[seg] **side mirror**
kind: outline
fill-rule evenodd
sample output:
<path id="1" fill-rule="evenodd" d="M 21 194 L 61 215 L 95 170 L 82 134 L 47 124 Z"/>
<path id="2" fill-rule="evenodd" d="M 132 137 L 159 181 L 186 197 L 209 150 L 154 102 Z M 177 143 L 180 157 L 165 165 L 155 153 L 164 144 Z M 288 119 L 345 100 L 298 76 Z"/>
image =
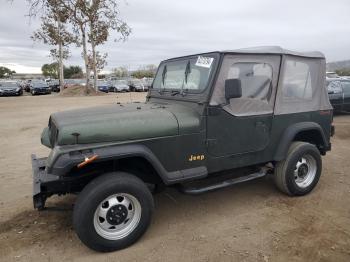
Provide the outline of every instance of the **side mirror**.
<path id="1" fill-rule="evenodd" d="M 229 79 L 225 80 L 225 97 L 227 101 L 228 101 L 233 98 L 240 98 L 242 95 L 241 80 L 239 79 Z"/>

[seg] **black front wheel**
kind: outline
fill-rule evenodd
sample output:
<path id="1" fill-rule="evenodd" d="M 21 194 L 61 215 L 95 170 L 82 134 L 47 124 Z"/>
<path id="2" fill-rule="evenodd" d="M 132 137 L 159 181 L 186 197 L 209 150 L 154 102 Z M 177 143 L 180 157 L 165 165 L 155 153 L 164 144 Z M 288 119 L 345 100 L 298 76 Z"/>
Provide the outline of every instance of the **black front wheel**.
<path id="1" fill-rule="evenodd" d="M 73 219 L 73 225 L 76 232 L 81 241 L 90 248 L 97 251 L 106 252 L 113 251 L 125 248 L 137 241 L 144 233 L 150 224 L 154 207 L 153 198 L 151 193 L 143 181 L 131 174 L 122 172 L 104 174 L 88 184 L 79 195 L 74 208 Z"/>

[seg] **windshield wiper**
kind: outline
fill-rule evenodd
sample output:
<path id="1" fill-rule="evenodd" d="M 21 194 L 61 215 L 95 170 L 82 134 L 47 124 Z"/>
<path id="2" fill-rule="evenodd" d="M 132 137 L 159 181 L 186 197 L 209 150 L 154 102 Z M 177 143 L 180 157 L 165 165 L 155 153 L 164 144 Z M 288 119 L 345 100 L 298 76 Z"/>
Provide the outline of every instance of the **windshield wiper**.
<path id="1" fill-rule="evenodd" d="M 161 86 L 159 90 L 158 89 L 158 93 L 162 95 L 164 90 L 165 90 L 165 85 L 164 87 L 165 81 L 165 79 L 167 71 L 167 65 L 165 65 L 162 72 L 162 77 Z M 163 90 L 162 88 L 163 85 Z"/>
<path id="2" fill-rule="evenodd" d="M 188 76 L 191 72 L 191 70 L 190 59 L 187 63 L 185 71 L 185 78 L 182 84 L 181 91 L 182 92 L 180 92 L 182 96 L 183 96 L 187 95 L 188 91 L 188 89 L 185 89 L 186 91 L 185 93 L 184 91 L 183 87 L 184 89 L 185 82 L 187 85 Z"/>

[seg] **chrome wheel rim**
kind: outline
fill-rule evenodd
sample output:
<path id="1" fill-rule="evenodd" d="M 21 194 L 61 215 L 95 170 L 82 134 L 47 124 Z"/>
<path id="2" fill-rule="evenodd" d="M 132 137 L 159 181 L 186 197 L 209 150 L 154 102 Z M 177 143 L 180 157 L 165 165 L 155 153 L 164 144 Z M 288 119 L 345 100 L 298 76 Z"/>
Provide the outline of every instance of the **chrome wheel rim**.
<path id="1" fill-rule="evenodd" d="M 139 223 L 141 216 L 141 206 L 138 200 L 134 196 L 125 193 L 121 193 L 110 196 L 101 202 L 98 206 L 95 212 L 94 217 L 94 227 L 97 233 L 102 237 L 109 240 L 116 240 L 124 238 L 130 234 L 136 228 Z"/>
<path id="2" fill-rule="evenodd" d="M 296 164 L 294 171 L 294 175 L 295 183 L 301 188 L 306 188 L 311 185 L 314 180 L 316 176 L 317 170 L 317 163 L 315 159 L 315 158 L 308 154 L 300 158 Z"/>

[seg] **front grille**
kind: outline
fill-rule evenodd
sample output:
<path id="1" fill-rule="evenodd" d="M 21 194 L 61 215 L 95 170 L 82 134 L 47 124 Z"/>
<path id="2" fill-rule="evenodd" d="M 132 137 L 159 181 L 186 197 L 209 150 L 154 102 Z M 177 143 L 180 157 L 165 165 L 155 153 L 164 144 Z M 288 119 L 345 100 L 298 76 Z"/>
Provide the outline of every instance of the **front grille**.
<path id="1" fill-rule="evenodd" d="M 15 94 L 18 92 L 14 89 L 3 89 L 3 91 L 2 89 L 3 93 L 8 94 Z"/>

